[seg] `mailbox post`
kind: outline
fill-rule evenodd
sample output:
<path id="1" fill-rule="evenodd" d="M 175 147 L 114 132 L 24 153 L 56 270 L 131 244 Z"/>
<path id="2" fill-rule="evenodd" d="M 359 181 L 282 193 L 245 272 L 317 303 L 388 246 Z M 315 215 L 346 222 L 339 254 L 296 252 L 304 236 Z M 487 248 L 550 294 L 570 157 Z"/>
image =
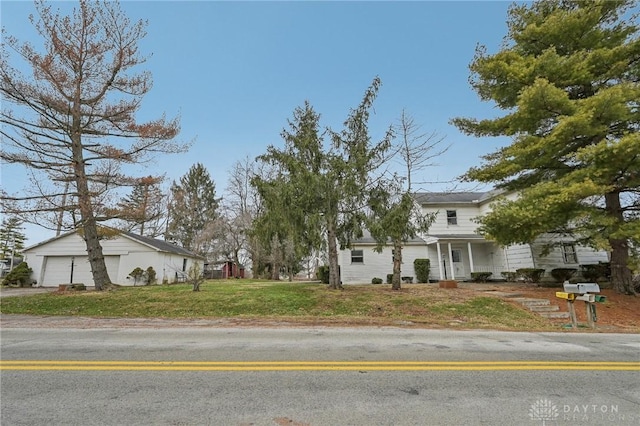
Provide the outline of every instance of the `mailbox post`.
<path id="1" fill-rule="evenodd" d="M 556 297 L 567 300 L 569 312 L 573 328 L 577 328 L 578 325 L 575 310 L 574 302 L 579 300 L 585 302 L 588 325 L 592 328 L 595 328 L 595 323 L 597 319 L 595 302 L 605 302 L 605 296 L 595 294 L 600 293 L 600 289 L 598 283 L 582 283 L 572 284 L 566 281 L 563 285 L 563 292 L 556 292 Z"/>

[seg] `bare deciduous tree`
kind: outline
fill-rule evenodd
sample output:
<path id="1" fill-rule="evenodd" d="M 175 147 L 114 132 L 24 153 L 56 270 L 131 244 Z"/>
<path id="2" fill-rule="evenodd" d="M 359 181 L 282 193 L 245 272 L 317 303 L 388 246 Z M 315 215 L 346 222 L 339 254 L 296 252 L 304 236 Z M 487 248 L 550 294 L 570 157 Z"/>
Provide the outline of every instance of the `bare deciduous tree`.
<path id="1" fill-rule="evenodd" d="M 441 147 L 444 137 L 440 137 L 435 133 L 421 133 L 419 125 L 415 123 L 415 119 L 403 110 L 398 123 L 395 128 L 398 137 L 394 148 L 394 152 L 404 169 L 403 173 L 394 174 L 392 178 L 379 180 L 376 188 L 371 191 L 370 203 L 369 229 L 376 242 L 375 250 L 381 252 L 390 241 L 393 247 L 393 268 L 392 289 L 397 290 L 401 289 L 401 280 L 402 250 L 408 241 L 422 233 L 426 233 L 435 218 L 435 215 L 424 215 L 415 201 L 414 178 L 418 172 L 422 172 L 433 164 L 432 160 L 446 152 L 449 146 Z"/>
<path id="2" fill-rule="evenodd" d="M 51 200 L 59 204 L 56 208 L 64 208 L 62 197 L 71 196 L 79 213 L 77 227 L 82 229 L 96 289 L 100 290 L 110 283 L 100 243 L 98 221 L 111 210 L 97 201 L 98 191 L 132 185 L 137 181 L 124 172 L 121 166 L 129 164 L 138 166 L 153 154 L 183 151 L 187 146 L 173 141 L 179 130 L 177 119 L 167 120 L 164 116 L 157 120 L 141 123 L 134 118 L 143 97 L 152 87 L 149 72 L 134 73 L 134 68 L 146 62 L 138 50 L 138 43 L 145 35 L 146 22 L 140 21 L 132 23 L 121 10 L 118 2 L 104 1 L 93 2 L 82 0 L 69 16 L 53 10 L 41 0 L 35 2 L 37 13 L 29 18 L 45 44 L 42 52 L 10 35 L 4 33 L 0 63 L 0 90 L 5 104 L 0 116 L 3 145 L 0 154 L 3 161 L 20 164 L 35 172 L 46 171 L 69 185 L 68 190 L 41 194 L 34 198 L 2 194 L 3 201 L 18 211 L 32 211 L 46 206 L 37 204 Z M 32 77 L 26 77 L 20 70 L 27 67 L 32 71 Z"/>

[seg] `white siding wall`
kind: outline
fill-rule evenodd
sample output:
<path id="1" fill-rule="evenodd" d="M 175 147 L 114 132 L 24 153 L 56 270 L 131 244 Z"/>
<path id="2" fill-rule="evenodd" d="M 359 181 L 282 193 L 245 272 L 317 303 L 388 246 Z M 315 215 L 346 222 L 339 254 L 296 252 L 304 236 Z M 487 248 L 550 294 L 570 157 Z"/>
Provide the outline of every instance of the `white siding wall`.
<path id="1" fill-rule="evenodd" d="M 430 263 L 429 280 L 439 280 L 439 271 L 438 264 L 439 260 L 436 245 L 433 244 L 428 246 L 428 251 L 427 258 L 429 259 Z M 446 252 L 445 248 L 442 253 Z"/>
<path id="2" fill-rule="evenodd" d="M 352 250 L 363 250 L 364 256 L 364 263 L 351 263 L 351 250 L 343 250 L 339 252 L 339 263 L 341 267 L 341 277 L 343 284 L 364 284 L 371 283 L 372 278 L 381 278 L 386 284 L 386 276 L 393 272 L 392 253 L 392 247 L 385 247 L 381 253 L 374 252 L 372 245 L 356 245 Z M 416 276 L 413 263 L 416 258 L 427 258 L 427 250 L 426 246 L 420 246 L 410 245 L 404 247 L 402 252 L 403 256 L 403 260 L 401 276 L 412 276 L 416 283 Z"/>
<path id="3" fill-rule="evenodd" d="M 596 264 L 600 262 L 610 262 L 609 255 L 606 251 L 602 250 L 596 251 L 591 248 L 582 246 L 576 246 L 576 251 L 578 259 L 578 263 L 581 265 L 588 264 Z"/>
<path id="4" fill-rule="evenodd" d="M 550 277 L 550 270 L 557 268 L 574 268 L 578 269 L 579 267 L 578 263 L 565 263 L 563 259 L 561 248 L 554 248 L 547 254 L 543 256 L 542 252 L 543 250 L 543 243 L 535 243 L 531 245 L 534 255 L 534 259 L 535 267 L 546 270 L 545 278 Z"/>
<path id="5" fill-rule="evenodd" d="M 429 206 L 423 206 L 423 212 L 428 213 L 437 212 L 436 219 L 429 229 L 429 234 L 433 235 L 452 234 L 475 234 L 478 225 L 471 220 L 481 215 L 479 209 L 475 206 L 450 204 L 452 205 L 442 205 L 437 207 Z M 455 210 L 457 218 L 457 225 L 449 225 L 447 219 L 447 210 Z"/>
<path id="6" fill-rule="evenodd" d="M 490 200 L 492 201 L 481 203 L 483 204 L 479 205 L 478 211 L 479 215 L 484 215 L 492 211 L 491 204 L 493 202 L 495 202 L 495 200 Z"/>
<path id="7" fill-rule="evenodd" d="M 535 264 L 537 268 L 541 268 L 547 271 L 546 277 L 550 277 L 550 270 L 557 268 L 576 268 L 579 272 L 581 264 L 595 264 L 599 262 L 608 262 L 608 257 L 607 252 L 594 250 L 588 247 L 574 245 L 577 259 L 577 262 L 565 263 L 563 253 L 561 247 L 554 247 L 546 256 L 542 256 L 543 242 L 537 242 L 532 245 L 535 256 Z"/>
<path id="8" fill-rule="evenodd" d="M 485 271 L 493 273 L 492 278 L 500 280 L 502 271 L 516 271 L 517 269 L 537 267 L 549 270 L 560 267 L 579 267 L 579 265 L 609 261 L 605 251 L 595 251 L 586 247 L 576 247 L 578 263 L 565 265 L 561 250 L 553 250 L 547 258 L 540 256 L 539 244 L 547 237 L 543 237 L 537 245 L 519 244 L 503 248 L 495 244 L 484 244 L 472 243 L 473 261 L 477 272 Z M 423 213 L 436 213 L 436 218 L 427 234 L 437 236 L 476 234 L 477 226 L 474 219 L 491 211 L 491 203 L 497 200 L 493 199 L 478 204 L 458 203 L 431 205 L 422 205 Z M 359 246 L 355 249 L 364 249 L 364 264 L 351 264 L 350 250 L 341 251 L 339 261 L 342 271 L 342 279 L 344 283 L 369 283 L 374 276 L 386 280 L 386 275 L 392 271 L 391 250 L 387 248 L 380 254 L 373 251 L 371 246 Z M 404 252 L 405 268 L 402 273 L 403 276 L 415 276 L 413 269 L 413 259 L 428 257 L 431 264 L 430 279 L 440 279 L 439 263 L 443 260 L 437 256 L 437 246 L 432 244 L 427 247 L 410 247 L 418 254 L 412 257 L 406 247 Z M 461 276 L 456 275 L 456 279 L 469 279 L 471 270 L 467 242 L 452 242 L 451 249 L 460 249 L 464 268 Z M 445 256 L 447 277 L 451 277 L 449 254 L 449 245 L 443 241 L 440 245 L 441 254 Z M 448 225 L 447 210 L 456 210 L 457 225 Z M 518 199 L 517 193 L 511 193 L 505 197 L 510 200 Z"/>
<path id="9" fill-rule="evenodd" d="M 127 277 L 137 266 L 145 270 L 150 266 L 154 268 L 159 284 L 166 277 L 170 283 L 174 281 L 175 271 L 182 271 L 183 259 L 187 258 L 187 271 L 194 262 L 199 262 L 202 271 L 203 267 L 203 261 L 176 254 L 163 253 L 125 237 L 119 237 L 112 239 L 101 240 L 104 256 L 119 256 L 120 260 L 118 270 L 114 272 L 113 267 L 109 269 L 110 278 L 112 282 L 123 285 L 134 285 L 133 279 Z M 33 270 L 32 278 L 43 283 L 42 271 L 46 268 L 44 264 L 47 256 L 71 256 L 86 257 L 86 246 L 84 241 L 78 234 L 74 233 L 26 251 L 25 259 Z"/>
<path id="10" fill-rule="evenodd" d="M 197 261 L 200 265 L 201 272 L 204 267 L 204 261 L 176 254 L 152 251 L 146 251 L 144 246 L 138 245 L 136 251 L 132 251 L 126 256 L 121 256 L 120 269 L 117 282 L 114 277 L 111 277 L 112 281 L 125 285 L 134 285 L 134 280 L 128 276 L 137 266 L 145 270 L 150 266 L 155 270 L 158 285 L 166 280 L 170 283 L 175 281 L 176 272 L 182 272 L 183 268 L 183 260 L 187 258 L 186 272 Z"/>
<path id="11" fill-rule="evenodd" d="M 37 281 L 38 286 L 42 281 L 41 277 L 41 273 L 43 266 L 44 261 L 44 257 L 40 256 L 35 253 L 23 253 L 23 261 L 27 262 L 28 266 L 33 270 L 31 277 L 32 279 Z"/>
<path id="12" fill-rule="evenodd" d="M 508 264 L 505 250 L 497 245 L 493 244 L 487 244 L 487 249 L 490 249 L 493 254 L 491 257 L 490 261 L 493 267 L 491 279 L 502 279 L 501 272 L 508 271 L 510 270 Z"/>
<path id="13" fill-rule="evenodd" d="M 43 282 L 43 272 L 46 266 L 46 260 L 47 256 L 76 256 L 81 257 L 87 255 L 85 242 L 76 234 L 70 234 L 52 242 L 35 248 L 24 253 L 24 259 L 33 271 L 31 276 L 40 286 Z"/>
<path id="14" fill-rule="evenodd" d="M 510 271 L 514 272 L 520 268 L 529 268 L 534 267 L 533 259 L 530 246 L 526 244 L 517 244 L 505 248 L 506 253 L 505 266 L 505 271 Z"/>
<path id="15" fill-rule="evenodd" d="M 203 271 L 204 267 L 204 261 L 198 259 L 188 258 L 184 256 L 176 254 L 170 254 L 166 253 L 162 259 L 162 265 L 157 269 L 159 282 L 162 282 L 163 277 L 167 278 L 168 282 L 173 282 L 176 276 L 176 272 L 183 272 L 183 259 L 187 260 L 185 271 L 187 273 L 192 266 L 196 261 L 199 265 L 200 271 Z"/>

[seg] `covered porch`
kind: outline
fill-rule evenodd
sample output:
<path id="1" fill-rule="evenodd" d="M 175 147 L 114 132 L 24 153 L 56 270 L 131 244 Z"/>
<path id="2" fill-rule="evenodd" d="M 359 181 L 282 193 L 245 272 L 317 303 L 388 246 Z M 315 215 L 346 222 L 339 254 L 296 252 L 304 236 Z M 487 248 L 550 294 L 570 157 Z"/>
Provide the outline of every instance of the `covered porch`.
<path id="1" fill-rule="evenodd" d="M 469 235 L 432 235 L 425 239 L 427 244 L 431 266 L 430 279 L 439 280 L 469 280 L 473 272 L 492 272 L 491 279 L 501 278 L 501 272 L 509 269 L 505 265 L 506 256 L 503 249 L 494 243 L 479 235 L 471 234 Z"/>

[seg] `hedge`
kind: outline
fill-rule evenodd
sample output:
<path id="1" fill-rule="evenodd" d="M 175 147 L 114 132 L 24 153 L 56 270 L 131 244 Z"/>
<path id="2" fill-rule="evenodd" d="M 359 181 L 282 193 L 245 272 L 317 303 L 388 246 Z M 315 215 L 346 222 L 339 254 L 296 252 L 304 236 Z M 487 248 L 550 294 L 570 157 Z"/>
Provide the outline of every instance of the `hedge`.
<path id="1" fill-rule="evenodd" d="M 429 283 L 430 263 L 429 259 L 414 259 L 414 268 L 416 275 L 416 279 L 418 283 Z"/>
<path id="2" fill-rule="evenodd" d="M 556 282 L 561 283 L 567 281 L 569 281 L 577 271 L 577 269 L 575 268 L 556 268 L 551 271 L 551 275 L 555 280 Z"/>
<path id="3" fill-rule="evenodd" d="M 521 268 L 516 270 L 517 275 L 523 278 L 525 282 L 539 283 L 541 279 L 545 272 L 545 269 L 533 268 Z"/>
<path id="4" fill-rule="evenodd" d="M 471 275 L 472 281 L 477 282 L 481 282 L 483 283 L 487 282 L 492 274 L 492 272 L 472 272 Z"/>

